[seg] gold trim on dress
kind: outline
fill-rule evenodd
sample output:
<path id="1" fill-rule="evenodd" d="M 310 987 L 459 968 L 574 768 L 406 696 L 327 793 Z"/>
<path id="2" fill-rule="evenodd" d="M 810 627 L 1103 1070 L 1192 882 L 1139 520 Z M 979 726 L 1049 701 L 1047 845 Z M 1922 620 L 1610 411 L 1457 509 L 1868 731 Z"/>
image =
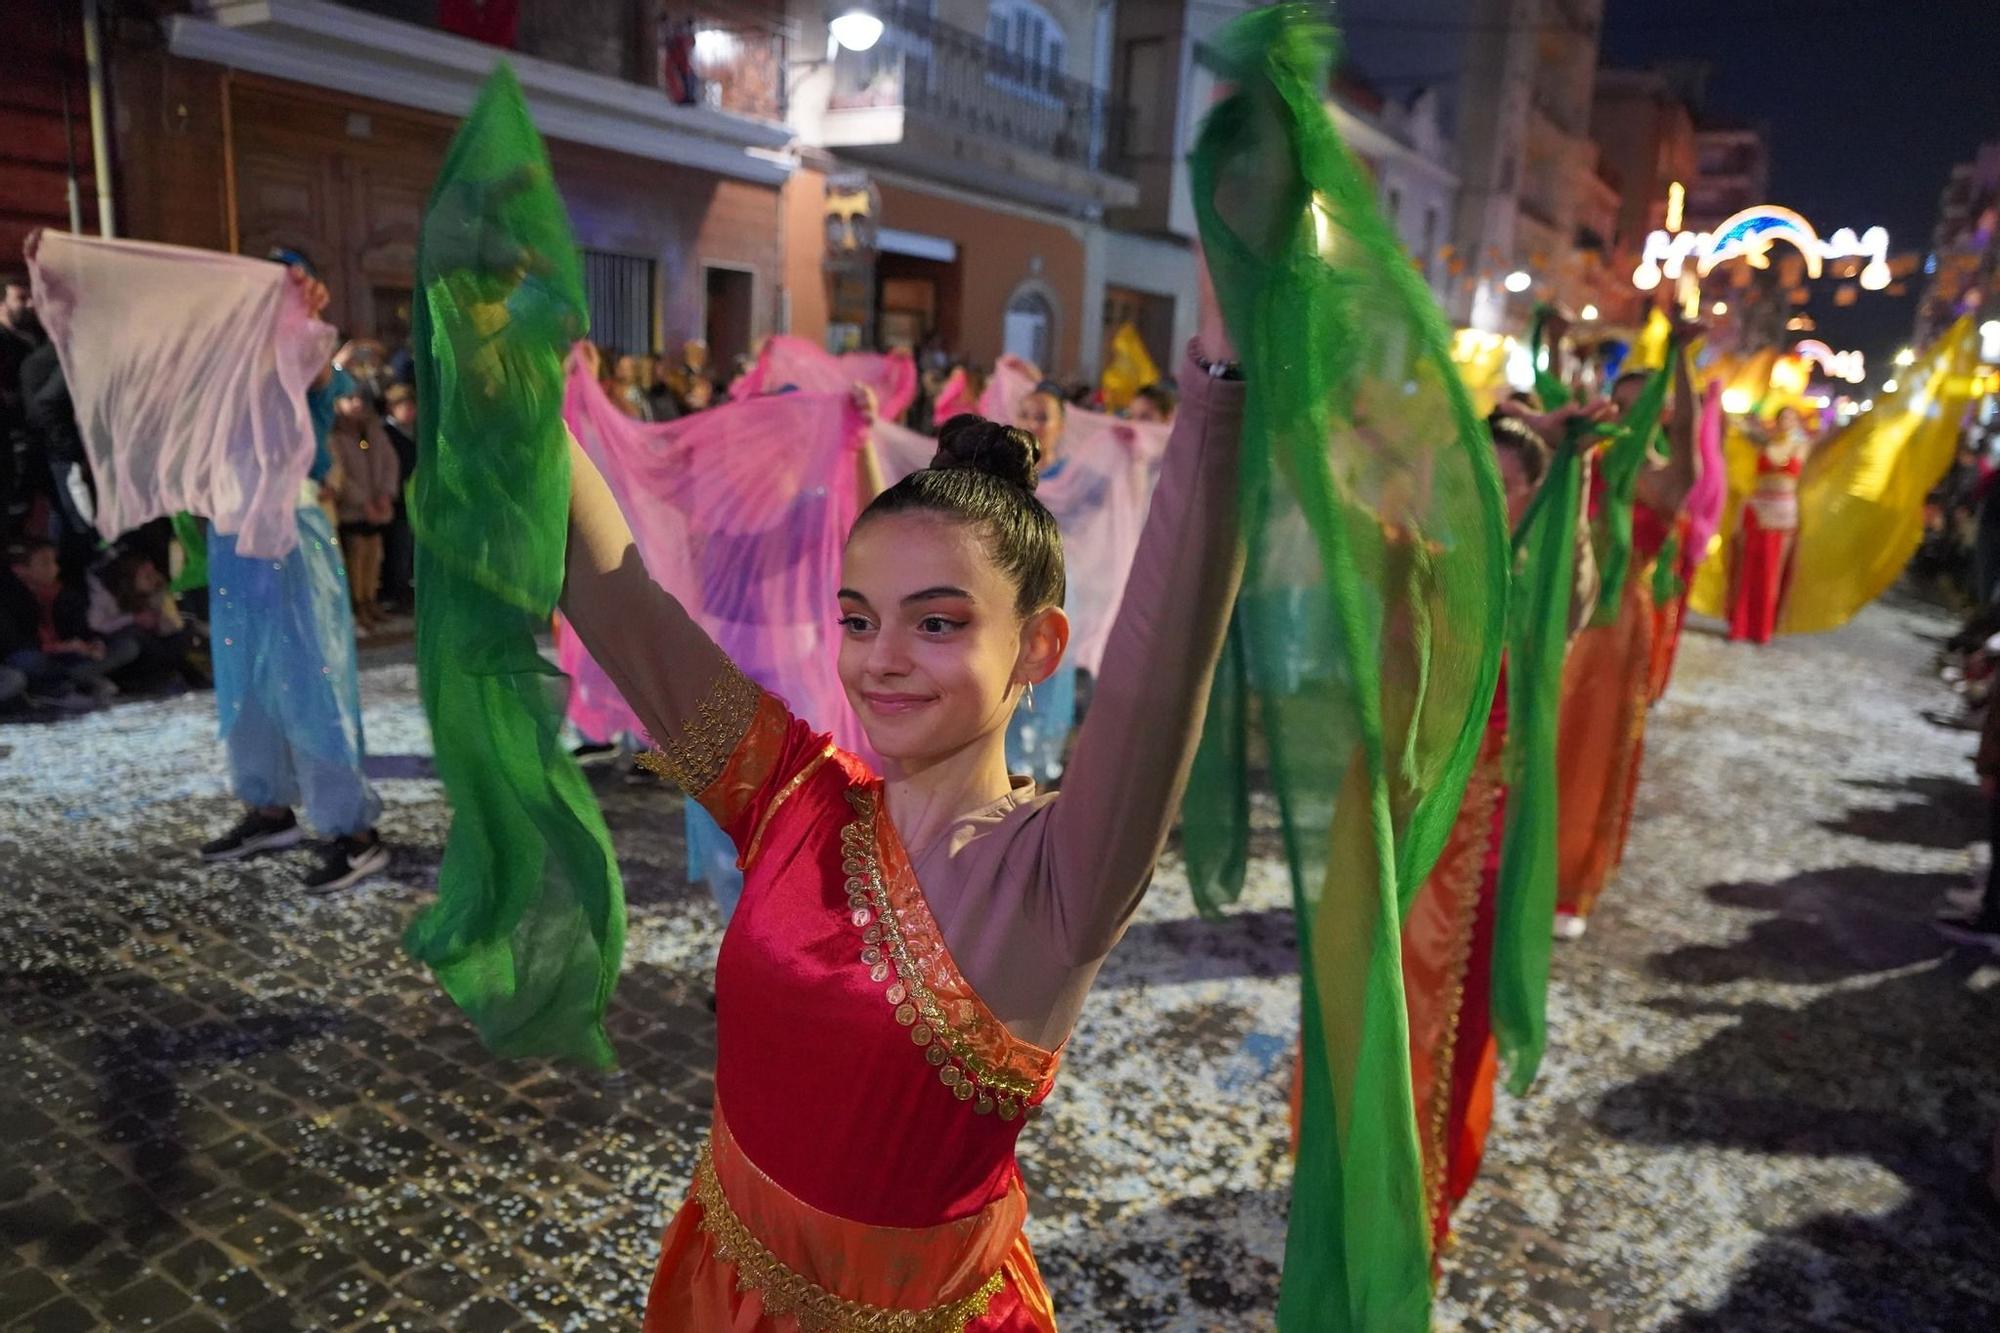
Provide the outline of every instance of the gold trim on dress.
<path id="1" fill-rule="evenodd" d="M 1448 1181 L 1448 1130 L 1455 1077 L 1455 1065 L 1466 978 L 1471 960 L 1480 890 L 1494 835 L 1492 825 L 1502 792 L 1499 755 L 1481 754 L 1470 779 L 1453 836 L 1456 854 L 1439 866 L 1458 924 L 1446 970 L 1450 980 L 1442 1030 L 1432 1054 L 1433 1071 L 1424 1159 L 1424 1182 L 1429 1218 L 1436 1219 L 1441 1210 Z"/>
<path id="2" fill-rule="evenodd" d="M 1040 1115 L 1036 1097 L 1049 1086 L 1058 1057 L 1014 1036 L 989 1012 L 955 970 L 936 924 L 906 863 L 886 878 L 878 847 L 878 800 L 871 791 L 851 787 L 845 794 L 857 816 L 841 830 L 842 871 L 850 921 L 863 941 L 859 958 L 874 983 L 882 984 L 895 1021 L 908 1030 L 912 1043 L 937 1072 L 940 1085 L 979 1115 L 996 1114 L 1004 1121 Z"/>
<path id="3" fill-rule="evenodd" d="M 810 759 L 775 795 L 760 817 L 747 849 L 740 859 L 739 868 L 747 870 L 757 854 L 765 834 L 779 808 L 835 753 L 836 748 L 830 741 L 821 751 Z"/>
<path id="4" fill-rule="evenodd" d="M 904 1309 L 865 1304 L 842 1298 L 789 1267 L 756 1238 L 730 1205 L 715 1168 L 710 1144 L 703 1144 L 695 1172 L 694 1194 L 702 1209 L 700 1228 L 712 1238 L 716 1257 L 735 1266 L 739 1291 L 756 1291 L 767 1316 L 795 1318 L 802 1333 L 961 1333 L 971 1321 L 981 1317 L 1006 1283 L 1004 1270 L 994 1272 L 969 1294 L 953 1301 L 921 1309 Z"/>
<path id="5" fill-rule="evenodd" d="M 694 717 L 682 720 L 680 737 L 655 737 L 659 749 L 639 755 L 638 762 L 648 770 L 675 783 L 689 796 L 699 796 L 721 777 L 733 753 L 749 729 L 764 694 L 733 662 L 727 662 Z"/>

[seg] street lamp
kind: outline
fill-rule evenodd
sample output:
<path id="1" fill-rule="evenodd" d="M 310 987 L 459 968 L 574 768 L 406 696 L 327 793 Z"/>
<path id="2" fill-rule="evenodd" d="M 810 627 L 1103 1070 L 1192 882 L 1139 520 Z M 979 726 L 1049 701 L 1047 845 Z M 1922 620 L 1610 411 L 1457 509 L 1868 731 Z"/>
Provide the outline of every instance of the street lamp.
<path id="1" fill-rule="evenodd" d="M 1524 270 L 1516 270 L 1506 275 L 1503 284 L 1508 292 L 1518 294 L 1527 291 L 1532 284 L 1533 280 L 1530 274 Z"/>
<path id="2" fill-rule="evenodd" d="M 856 0 L 835 6 L 837 11 L 828 23 L 829 33 L 841 47 L 854 52 L 864 52 L 872 48 L 880 39 L 884 30 L 884 22 L 876 11 L 877 6 L 867 0 Z"/>

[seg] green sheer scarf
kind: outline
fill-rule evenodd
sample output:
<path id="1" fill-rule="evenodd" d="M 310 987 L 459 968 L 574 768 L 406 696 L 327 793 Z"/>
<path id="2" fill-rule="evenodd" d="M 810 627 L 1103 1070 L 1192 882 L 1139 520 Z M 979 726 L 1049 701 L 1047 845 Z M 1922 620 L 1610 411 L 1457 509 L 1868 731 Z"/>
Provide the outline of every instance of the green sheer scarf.
<path id="1" fill-rule="evenodd" d="M 455 815 L 440 868 L 437 901 L 410 926 L 404 945 L 428 966 L 497 1054 L 561 1056 L 607 1066 L 613 1057 L 602 1019 L 622 954 L 625 907 L 607 828 L 580 772 L 559 741 L 559 717 L 545 686 L 554 671 L 535 646 L 563 586 L 570 481 L 567 436 L 561 417 L 565 355 L 587 327 L 580 264 L 543 147 L 509 66 L 500 65 L 453 141 L 428 204 L 420 242 L 414 329 L 420 423 L 410 514 L 418 539 L 416 644 L 422 700 L 433 731 L 436 766 Z"/>
<path id="2" fill-rule="evenodd" d="M 1591 531 L 1600 575 L 1599 597 L 1591 623 L 1600 627 L 1615 622 L 1622 602 L 1623 585 L 1630 567 L 1633 532 L 1633 509 L 1638 479 L 1653 454 L 1671 382 L 1671 369 L 1679 352 L 1678 340 L 1670 340 L 1664 364 L 1653 373 L 1616 429 L 1610 444 L 1597 463 L 1603 488 Z"/>
<path id="3" fill-rule="evenodd" d="M 1589 423 L 1572 423 L 1513 538 L 1515 573 L 1511 598 L 1507 671 L 1508 713 L 1503 768 L 1508 794 L 1498 878 L 1490 990 L 1492 1025 L 1512 1092 L 1524 1093 L 1536 1074 L 1546 1043 L 1546 997 L 1557 895 L 1558 837 L 1558 723 L 1575 576 L 1577 529 L 1582 498 L 1585 452 L 1592 437 Z"/>
<path id="4" fill-rule="evenodd" d="M 207 586 L 208 578 L 206 527 L 201 519 L 185 511 L 172 514 L 171 525 L 174 537 L 183 552 L 182 569 L 172 578 L 168 591 L 176 595 Z"/>
<path id="5" fill-rule="evenodd" d="M 1190 163 L 1204 249 L 1247 380 L 1242 489 L 1249 560 L 1186 805 L 1185 841 L 1198 895 L 1209 910 L 1234 895 L 1245 854 L 1252 723 L 1267 753 L 1292 878 L 1301 952 L 1303 1114 L 1279 1316 L 1283 1329 L 1400 1331 L 1428 1325 L 1431 1267 L 1400 962 L 1401 919 L 1449 835 L 1480 740 L 1495 684 L 1506 613 L 1505 519 L 1493 450 L 1449 358 L 1446 328 L 1421 277 L 1376 209 L 1369 175 L 1340 141 L 1321 100 L 1336 43 L 1319 10 L 1290 4 L 1236 19 L 1203 55 L 1235 92 L 1211 111 Z"/>

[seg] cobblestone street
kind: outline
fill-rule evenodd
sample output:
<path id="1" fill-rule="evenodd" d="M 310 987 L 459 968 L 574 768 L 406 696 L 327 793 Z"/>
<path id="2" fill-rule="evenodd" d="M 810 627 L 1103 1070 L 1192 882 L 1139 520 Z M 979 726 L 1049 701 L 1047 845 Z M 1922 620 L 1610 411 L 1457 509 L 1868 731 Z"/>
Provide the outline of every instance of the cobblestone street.
<path id="1" fill-rule="evenodd" d="M 390 875 L 333 898 L 303 892 L 304 851 L 207 869 L 191 849 L 232 821 L 209 695 L 129 704 L 71 721 L 0 726 L 0 1012 L 0 1326 L 11 1330 L 634 1329 L 660 1230 L 685 1187 L 708 1119 L 713 1045 L 707 974 L 719 935 L 707 895 L 682 883 L 679 799 L 595 769 L 633 909 L 627 965 L 611 1018 L 623 1065 L 610 1075 L 491 1059 L 397 939 L 433 881 L 447 820 L 406 650 L 364 654 L 368 740 L 396 855 Z M 1550 1059 L 1529 1098 L 1500 1098 L 1486 1172 L 1463 1212 L 1440 1292 L 1441 1329 L 1963 1329 L 2000 1327 L 2000 1241 L 1965 1193 L 2000 1116 L 2000 965 L 1947 948 L 1927 922 L 1984 859 L 1985 812 L 1968 763 L 1974 737 L 1926 718 L 1957 707 L 1929 669 L 1937 612 L 1878 604 L 1840 633 L 1749 651 L 1692 629 L 1672 693 L 1654 715 L 1629 856 L 1588 937 L 1557 952 Z M 1171 855 L 1137 924 L 1101 975 L 1046 1115 L 1022 1138 L 1035 1246 L 1067 1330 L 1241 1330 L 1271 1327 L 1289 1183 L 1284 1107 L 1297 1014 L 1289 893 L 1276 860 L 1260 861 L 1241 909 L 1217 925 L 1198 921 Z"/>

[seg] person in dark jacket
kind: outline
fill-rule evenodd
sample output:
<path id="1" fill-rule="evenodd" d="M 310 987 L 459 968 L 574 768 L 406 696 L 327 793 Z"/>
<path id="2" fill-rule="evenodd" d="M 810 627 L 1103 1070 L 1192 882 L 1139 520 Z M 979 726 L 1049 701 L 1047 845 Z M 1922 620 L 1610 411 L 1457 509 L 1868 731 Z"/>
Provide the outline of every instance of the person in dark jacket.
<path id="1" fill-rule="evenodd" d="M 53 342 L 45 342 L 27 355 L 20 373 L 23 402 L 29 431 L 38 444 L 48 472 L 48 490 L 53 499 L 53 517 L 59 560 L 66 578 L 79 583 L 101 546 L 94 524 L 95 504 L 94 484 L 68 385 Z"/>
<path id="2" fill-rule="evenodd" d="M 129 664 L 138 652 L 130 643 L 111 644 L 90 630 L 88 592 L 82 584 L 64 581 L 52 542 L 31 538 L 18 543 L 9 551 L 7 572 L 0 580 L 0 663 L 26 676 L 30 699 L 68 708 L 85 706 L 118 693 L 109 675 Z"/>
<path id="3" fill-rule="evenodd" d="M 397 487 L 392 518 L 384 535 L 385 549 L 381 585 L 381 601 L 400 613 L 414 611 L 414 541 L 406 506 L 406 496 L 417 462 L 417 404 L 412 386 L 400 383 L 389 386 L 382 403 L 382 423 L 387 437 L 399 461 L 401 484 Z"/>

